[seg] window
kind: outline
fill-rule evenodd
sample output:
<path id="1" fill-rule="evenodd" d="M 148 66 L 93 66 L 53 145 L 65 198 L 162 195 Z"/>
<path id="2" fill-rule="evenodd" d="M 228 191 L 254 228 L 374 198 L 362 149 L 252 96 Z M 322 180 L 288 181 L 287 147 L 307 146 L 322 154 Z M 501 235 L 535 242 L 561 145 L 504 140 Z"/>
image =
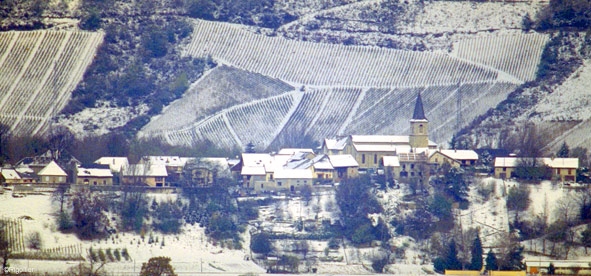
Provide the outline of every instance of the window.
<path id="1" fill-rule="evenodd" d="M 93 181 L 93 185 L 97 185 L 98 184 L 97 181 Z"/>
<path id="2" fill-rule="evenodd" d="M 374 162 L 373 160 L 374 164 L 375 164 L 379 163 L 377 161 L 377 154 L 374 154 Z"/>
<path id="3" fill-rule="evenodd" d="M 420 124 L 419 127 L 419 133 L 422 134 L 423 134 L 424 130 L 423 128 L 423 124 Z"/>
<path id="4" fill-rule="evenodd" d="M 103 180 L 103 185 L 107 185 L 107 181 L 105 180 Z"/>
<path id="5" fill-rule="evenodd" d="M 278 187 L 279 186 L 282 186 L 282 182 L 277 182 Z M 262 187 L 261 186 L 261 188 L 262 188 Z"/>
<path id="6" fill-rule="evenodd" d="M 415 175 L 415 173 L 413 172 L 411 172 L 411 177 L 414 177 Z"/>
<path id="7" fill-rule="evenodd" d="M 362 163 L 365 164 L 365 154 L 362 154 Z"/>
<path id="8" fill-rule="evenodd" d="M 262 184 L 260 186 L 262 190 L 264 188 L 264 184 Z"/>
<path id="9" fill-rule="evenodd" d="M 404 163 L 402 166 L 403 171 L 404 170 L 406 169 L 406 165 Z"/>
<path id="10" fill-rule="evenodd" d="M 415 165 L 413 164 L 410 165 L 412 170 L 413 168 L 414 170 Z"/>
<path id="11" fill-rule="evenodd" d="M 571 175 L 572 175 L 572 169 L 568 169 L 568 174 Z"/>

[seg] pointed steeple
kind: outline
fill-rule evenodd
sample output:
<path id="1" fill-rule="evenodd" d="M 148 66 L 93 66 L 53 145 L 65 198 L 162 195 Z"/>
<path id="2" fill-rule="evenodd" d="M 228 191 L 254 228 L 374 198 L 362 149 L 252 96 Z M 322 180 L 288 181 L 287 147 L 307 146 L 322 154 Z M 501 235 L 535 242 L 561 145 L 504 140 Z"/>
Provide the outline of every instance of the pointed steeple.
<path id="1" fill-rule="evenodd" d="M 423 105 L 420 92 L 419 92 L 417 96 L 413 115 L 412 119 L 415 120 L 427 120 L 426 115 L 425 117 Z"/>

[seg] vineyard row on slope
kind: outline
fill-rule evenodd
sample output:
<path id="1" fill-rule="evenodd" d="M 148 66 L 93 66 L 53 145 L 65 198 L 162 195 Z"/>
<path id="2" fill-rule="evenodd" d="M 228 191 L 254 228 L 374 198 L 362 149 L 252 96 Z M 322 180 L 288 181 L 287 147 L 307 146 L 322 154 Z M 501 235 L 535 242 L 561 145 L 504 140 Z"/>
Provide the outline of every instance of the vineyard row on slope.
<path id="1" fill-rule="evenodd" d="M 270 37 L 249 32 L 231 24 L 197 20 L 195 24 L 194 34 L 191 42 L 184 51 L 188 55 L 199 57 L 208 56 L 239 68 L 295 83 L 318 86 L 365 87 L 413 87 L 489 81 L 495 81 L 498 77 L 499 71 L 462 60 L 443 53 L 405 51 L 374 47 L 351 46 L 294 41 L 278 37 Z"/>
<path id="2" fill-rule="evenodd" d="M 67 104 L 71 92 L 82 78 L 85 68 L 91 63 L 97 48 L 103 38 L 103 33 L 99 32 L 65 31 L 56 31 L 44 30 L 42 31 L 18 32 L 8 32 L 0 33 L 0 90 L 4 91 L 0 97 L 0 122 L 9 126 L 14 133 L 21 134 L 34 135 L 45 128 L 49 120 Z M 16 118 L 11 120 L 6 118 Z"/>

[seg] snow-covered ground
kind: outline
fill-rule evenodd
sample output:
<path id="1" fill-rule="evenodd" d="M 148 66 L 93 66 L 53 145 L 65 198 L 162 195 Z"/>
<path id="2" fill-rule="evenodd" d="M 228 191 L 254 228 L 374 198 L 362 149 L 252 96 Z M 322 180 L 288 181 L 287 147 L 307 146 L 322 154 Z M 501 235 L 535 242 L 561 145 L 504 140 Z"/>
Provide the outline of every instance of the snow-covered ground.
<path id="1" fill-rule="evenodd" d="M 582 66 L 577 70 L 563 83 L 541 101 L 536 108 L 535 111 L 542 120 L 549 121 L 582 120 L 586 120 L 590 118 L 591 114 L 588 109 L 591 103 L 591 94 L 588 92 L 591 85 L 591 60 L 586 60 Z"/>
<path id="2" fill-rule="evenodd" d="M 119 107 L 111 107 L 108 102 L 103 102 L 96 105 L 98 107 L 87 108 L 75 114 L 66 116 L 64 115 L 59 115 L 56 119 L 58 124 L 66 126 L 75 134 L 80 137 L 85 136 L 97 136 L 109 133 L 112 129 L 123 126 L 136 117 L 146 114 L 149 108 L 145 103 L 137 106 Z"/>
<path id="3" fill-rule="evenodd" d="M 97 241 L 82 241 L 72 234 L 63 234 L 56 230 L 54 213 L 57 207 L 51 203 L 50 195 L 31 195 L 21 198 L 12 198 L 12 191 L 7 191 L 0 196 L 0 213 L 3 218 L 22 220 L 24 238 L 31 232 L 40 232 L 42 241 L 42 249 L 57 248 L 71 246 L 82 246 L 82 255 L 86 258 L 86 250 L 92 247 L 95 251 L 102 250 L 128 249 L 131 261 L 109 263 L 104 267 L 107 271 L 117 274 L 122 273 L 139 272 L 142 264 L 152 257 L 163 256 L 169 257 L 176 272 L 183 273 L 195 273 L 203 271 L 203 273 L 218 273 L 222 272 L 239 274 L 248 273 L 263 273 L 263 269 L 245 258 L 249 254 L 247 250 L 231 250 L 215 245 L 208 241 L 202 227 L 187 225 L 183 227 L 182 234 L 176 235 L 164 235 L 157 233 L 153 233 L 154 239 L 158 238 L 158 243 L 148 244 L 149 234 L 145 235 L 145 241 L 139 243 L 140 235 L 129 233 L 118 233 L 106 239 Z M 23 260 L 10 260 L 11 267 L 25 269 L 38 272 L 59 272 L 64 271 L 71 267 L 79 264 L 75 261 L 45 261 Z M 22 219 L 25 215 L 32 219 Z M 165 245 L 161 246 L 163 238 Z"/>

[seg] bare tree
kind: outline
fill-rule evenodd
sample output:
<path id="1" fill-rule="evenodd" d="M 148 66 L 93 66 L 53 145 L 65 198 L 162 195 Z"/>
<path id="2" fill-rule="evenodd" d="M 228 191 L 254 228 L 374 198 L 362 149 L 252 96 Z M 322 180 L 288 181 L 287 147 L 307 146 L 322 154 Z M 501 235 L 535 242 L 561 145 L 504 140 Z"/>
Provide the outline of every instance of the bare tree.
<path id="1" fill-rule="evenodd" d="M 75 136 L 67 127 L 61 126 L 56 126 L 51 128 L 50 129 L 48 139 L 48 144 L 52 152 L 54 159 L 58 160 L 62 157 L 62 153 L 70 148 L 73 144 L 75 140 Z"/>
<path id="2" fill-rule="evenodd" d="M 0 220 L 0 258 L 2 258 L 2 270 L 0 273 L 4 274 L 5 271 L 8 266 L 8 261 L 11 256 L 12 251 L 10 245 L 6 231 L 6 222 Z"/>
<path id="3" fill-rule="evenodd" d="M 60 205 L 60 213 L 63 213 L 64 205 L 65 204 L 67 203 L 67 199 L 69 195 L 68 192 L 70 186 L 66 184 L 60 184 L 54 191 L 51 196 L 51 201 L 56 202 Z"/>
<path id="4" fill-rule="evenodd" d="M 104 235 L 106 231 L 106 227 L 108 223 L 108 219 L 104 211 L 108 208 L 107 207 L 103 197 L 96 192 L 93 193 L 89 188 L 84 187 L 72 194 L 71 203 L 73 208 L 72 217 L 78 235 L 84 239 L 90 239 Z"/>

